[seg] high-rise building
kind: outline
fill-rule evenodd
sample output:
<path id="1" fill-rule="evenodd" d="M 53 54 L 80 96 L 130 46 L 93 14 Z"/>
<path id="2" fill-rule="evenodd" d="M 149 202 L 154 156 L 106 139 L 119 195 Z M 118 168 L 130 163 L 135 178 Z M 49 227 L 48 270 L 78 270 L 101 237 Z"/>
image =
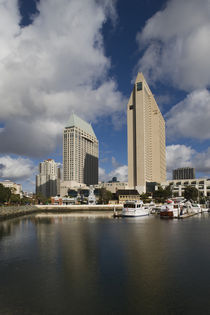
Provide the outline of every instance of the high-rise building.
<path id="1" fill-rule="evenodd" d="M 60 179 L 61 177 L 60 172 L 60 168 L 59 168 L 57 163 L 52 159 L 47 159 L 39 164 L 39 173 L 36 177 L 36 194 L 40 193 L 46 197 L 56 196 L 59 192 L 60 186 Z"/>
<path id="2" fill-rule="evenodd" d="M 155 182 L 160 183 L 166 181 L 166 168 L 165 145 L 165 122 L 152 93 L 142 73 L 138 73 L 127 107 L 127 126 L 128 148 L 128 186 L 131 188 L 137 188 L 140 192 L 145 192 L 147 182 Z"/>
<path id="3" fill-rule="evenodd" d="M 180 168 L 173 170 L 173 178 L 174 180 L 179 179 L 195 179 L 195 168 L 185 167 L 184 168 Z"/>
<path id="4" fill-rule="evenodd" d="M 72 114 L 64 130 L 63 137 L 63 177 L 64 181 L 71 181 L 83 184 L 89 185 L 93 185 L 98 183 L 98 141 L 91 125 L 80 118 L 76 115 Z"/>

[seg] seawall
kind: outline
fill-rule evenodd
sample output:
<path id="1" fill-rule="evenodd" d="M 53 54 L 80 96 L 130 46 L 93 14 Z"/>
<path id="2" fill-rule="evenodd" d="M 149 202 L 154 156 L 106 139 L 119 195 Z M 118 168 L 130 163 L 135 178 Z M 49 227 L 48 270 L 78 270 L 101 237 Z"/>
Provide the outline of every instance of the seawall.
<path id="1" fill-rule="evenodd" d="M 68 213 L 75 212 L 73 213 L 80 212 L 91 211 L 95 212 L 106 211 L 113 212 L 114 210 L 118 211 L 122 210 L 122 205 L 64 205 L 60 206 L 56 205 L 28 205 L 26 206 L 0 206 L 0 221 L 1 221 L 18 217 L 38 213 Z"/>
<path id="2" fill-rule="evenodd" d="M 0 206 L 0 221 L 1 221 L 17 217 L 26 215 L 30 215 L 31 214 L 40 212 L 40 210 L 34 205 L 27 205 L 25 206 Z"/>

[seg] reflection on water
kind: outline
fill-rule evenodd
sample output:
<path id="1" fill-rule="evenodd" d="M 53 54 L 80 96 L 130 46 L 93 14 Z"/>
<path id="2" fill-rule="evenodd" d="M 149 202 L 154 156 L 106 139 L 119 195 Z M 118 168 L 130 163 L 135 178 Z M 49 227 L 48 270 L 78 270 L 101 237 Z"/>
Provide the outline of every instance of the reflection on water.
<path id="1" fill-rule="evenodd" d="M 210 305 L 210 284 L 208 279 L 210 262 L 209 244 L 210 238 L 210 218 L 208 214 L 198 216 L 183 221 L 161 220 L 157 217 L 114 219 L 108 214 L 89 215 L 40 215 L 7 221 L 0 223 L 0 273 L 1 277 L 0 296 L 0 314 L 7 314 L 141 314 L 195 314 L 199 313 L 208 314 Z"/>

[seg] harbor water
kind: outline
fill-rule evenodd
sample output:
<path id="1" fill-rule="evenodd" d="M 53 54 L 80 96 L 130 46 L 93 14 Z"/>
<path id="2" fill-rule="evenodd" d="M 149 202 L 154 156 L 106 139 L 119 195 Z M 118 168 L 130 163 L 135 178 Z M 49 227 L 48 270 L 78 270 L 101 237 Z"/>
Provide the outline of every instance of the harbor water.
<path id="1" fill-rule="evenodd" d="M 183 220 L 162 220 L 156 216 L 115 219 L 108 213 L 86 214 L 52 215 L 34 215 L 0 222 L 0 314 L 120 314 L 210 314 L 210 213 L 202 214 Z"/>

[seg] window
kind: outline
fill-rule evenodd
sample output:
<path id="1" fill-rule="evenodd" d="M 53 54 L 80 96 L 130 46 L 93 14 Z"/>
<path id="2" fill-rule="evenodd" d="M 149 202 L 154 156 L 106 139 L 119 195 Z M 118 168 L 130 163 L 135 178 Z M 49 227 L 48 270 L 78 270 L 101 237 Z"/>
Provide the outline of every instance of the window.
<path id="1" fill-rule="evenodd" d="M 132 110 L 134 109 L 134 105 L 130 105 L 129 109 Z"/>
<path id="2" fill-rule="evenodd" d="M 142 89 L 142 82 L 139 82 L 135 85 L 137 85 L 137 91 L 141 91 Z"/>

